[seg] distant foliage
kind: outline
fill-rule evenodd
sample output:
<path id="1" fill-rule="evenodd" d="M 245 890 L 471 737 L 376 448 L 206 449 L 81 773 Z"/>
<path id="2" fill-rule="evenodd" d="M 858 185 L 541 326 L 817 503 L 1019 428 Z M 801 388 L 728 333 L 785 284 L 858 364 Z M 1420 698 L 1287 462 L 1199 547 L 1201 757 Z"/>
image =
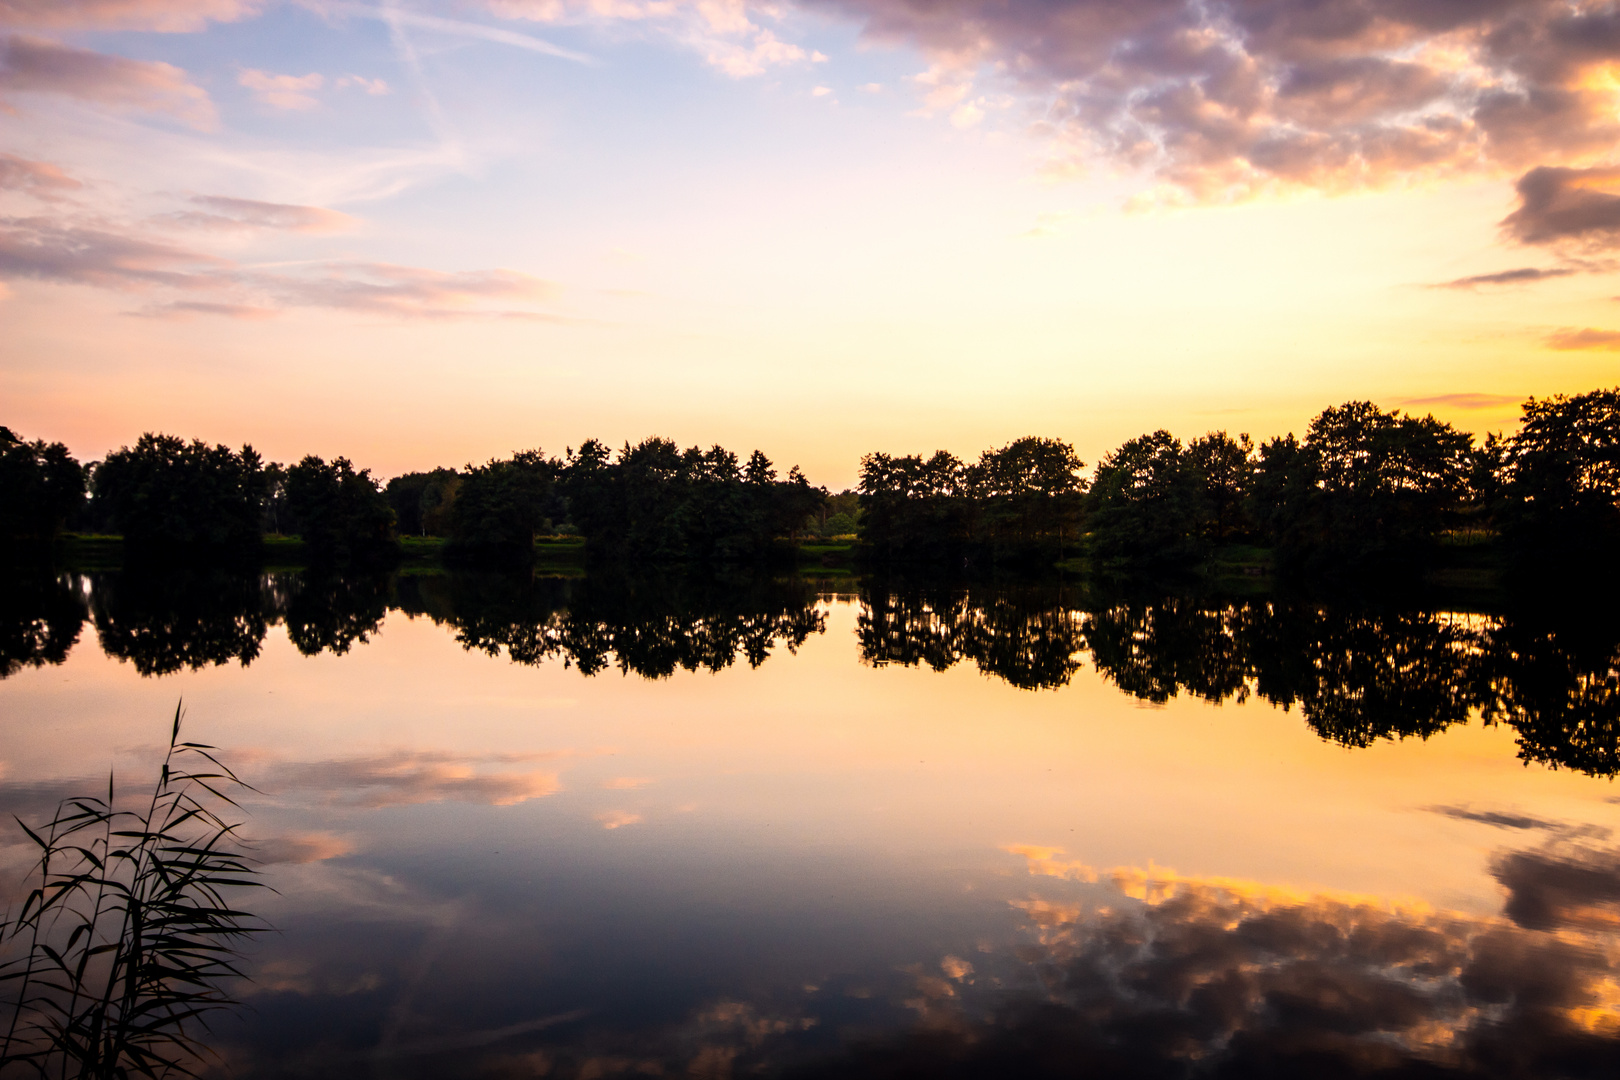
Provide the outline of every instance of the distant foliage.
<path id="1" fill-rule="evenodd" d="M 268 490 L 265 468 L 258 454 L 247 445 L 238 452 L 222 445 L 210 447 L 198 439 L 188 443 L 178 437 L 147 433 L 134 445 L 109 454 L 93 473 L 94 499 L 112 530 L 121 533 L 129 550 L 152 555 L 185 552 L 218 555 L 257 547 Z"/>
<path id="2" fill-rule="evenodd" d="M 47 545 L 57 539 L 73 517 L 82 510 L 86 489 L 85 471 L 62 443 L 26 442 L 7 427 L 0 426 L 0 549 Z"/>
<path id="3" fill-rule="evenodd" d="M 508 460 L 493 460 L 482 466 L 470 466 L 460 476 L 449 511 L 449 530 L 454 558 L 518 564 L 532 560 L 535 537 L 549 530 L 550 517 L 555 501 L 558 464 L 537 449 L 518 453 Z"/>
<path id="4" fill-rule="evenodd" d="M 1024 437 L 997 450 L 985 450 L 971 466 L 946 451 L 937 451 L 926 459 L 918 455 L 895 457 L 877 452 L 862 457 L 859 483 L 860 538 L 876 559 L 958 565 L 980 555 L 991 560 L 1060 553 L 1066 540 L 1076 541 L 1084 481 L 1079 475 L 1083 465 L 1069 444 L 1054 439 Z"/>
<path id="5" fill-rule="evenodd" d="M 723 447 L 679 449 L 673 441 L 655 437 L 613 453 L 602 443 L 590 439 L 569 457 L 562 474 L 573 524 L 583 532 L 593 555 L 662 562 L 679 561 L 743 562 L 764 557 L 777 537 L 798 538 L 828 499 L 825 489 L 811 487 L 795 465 L 783 481 L 768 458 L 756 449 L 745 464 Z"/>
<path id="6" fill-rule="evenodd" d="M 312 454 L 285 471 L 284 497 L 288 527 L 306 542 L 313 562 L 324 564 L 346 564 L 384 559 L 397 549 L 392 508 L 368 470 L 355 471 L 348 459 L 340 457 L 329 463 Z"/>
<path id="7" fill-rule="evenodd" d="M 405 536 L 426 536 L 445 537 L 450 535 L 451 512 L 463 478 L 455 468 L 440 468 L 427 472 L 412 472 L 391 479 L 386 485 L 385 495 L 395 514 L 399 534 Z"/>

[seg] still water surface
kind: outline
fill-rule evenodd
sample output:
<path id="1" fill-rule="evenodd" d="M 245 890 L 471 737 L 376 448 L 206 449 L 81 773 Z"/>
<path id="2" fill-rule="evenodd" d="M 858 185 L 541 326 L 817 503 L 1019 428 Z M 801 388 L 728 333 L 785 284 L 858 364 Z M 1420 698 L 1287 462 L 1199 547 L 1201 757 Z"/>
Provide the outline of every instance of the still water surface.
<path id="1" fill-rule="evenodd" d="M 244 806 L 270 885 L 255 907 L 277 930 L 251 944 L 247 1011 L 214 1024 L 212 1071 L 242 1077 L 978 1076 L 1399 1075 L 1612 1076 L 1620 1065 L 1620 793 L 1613 784 L 1617 632 L 1533 613 L 1390 609 L 1273 601 L 1103 600 L 1060 587 L 913 590 L 768 582 L 686 586 L 447 577 L 316 582 L 296 575 L 62 576 L 10 582 L 5 593 L 0 796 L 26 819 L 117 774 L 145 781 L 181 697 L 191 737 L 215 744 L 258 790 Z M 0 851 L 14 876 L 29 854 L 16 843 Z"/>

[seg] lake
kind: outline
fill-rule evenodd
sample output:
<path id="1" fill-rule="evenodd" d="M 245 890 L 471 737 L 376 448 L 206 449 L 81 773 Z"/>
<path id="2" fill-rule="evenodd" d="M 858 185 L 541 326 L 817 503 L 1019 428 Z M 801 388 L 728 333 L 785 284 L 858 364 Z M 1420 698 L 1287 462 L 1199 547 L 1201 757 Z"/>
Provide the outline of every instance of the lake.
<path id="1" fill-rule="evenodd" d="M 249 784 L 240 815 L 269 885 L 249 902 L 274 931 L 249 941 L 245 1009 L 213 1021 L 204 1071 L 241 1077 L 1022 1076 L 1612 1076 L 1620 1066 L 1620 792 L 1611 780 L 1620 762 L 1620 625 L 1609 612 L 1436 598 L 1411 605 L 1271 597 L 1105 596 L 1069 583 L 904 586 L 862 581 L 560 579 L 429 574 L 348 579 L 202 572 L 13 575 L 0 601 L 0 801 L 26 820 L 41 820 L 66 795 L 149 783 L 179 701 L 189 737 L 213 744 Z M 0 854 L 14 895 L 31 852 L 13 827 Z"/>

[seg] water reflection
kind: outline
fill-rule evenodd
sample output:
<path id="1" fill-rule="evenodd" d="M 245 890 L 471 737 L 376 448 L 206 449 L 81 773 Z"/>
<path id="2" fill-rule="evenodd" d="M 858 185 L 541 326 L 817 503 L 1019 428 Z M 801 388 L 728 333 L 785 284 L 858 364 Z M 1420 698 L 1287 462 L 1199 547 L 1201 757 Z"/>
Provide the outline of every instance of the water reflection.
<path id="1" fill-rule="evenodd" d="M 220 1048 L 234 1076 L 345 1076 L 366 1065 L 399 1077 L 615 1076 L 958 1077 L 1612 1076 L 1620 1063 L 1620 850 L 1557 844 L 1499 853 L 1490 868 L 1507 895 L 1500 914 L 1473 914 L 1133 867 L 1096 871 L 1052 848 L 1008 848 L 1030 873 L 1023 891 L 1000 901 L 1000 918 L 928 950 L 859 956 L 834 942 L 807 950 L 808 929 L 782 924 L 775 942 L 757 939 L 753 926 L 694 924 L 679 908 L 615 908 L 606 917 L 628 950 L 601 941 L 602 927 L 567 928 L 585 936 L 578 949 L 563 945 L 554 916 L 530 904 L 410 898 L 352 878 L 350 903 L 371 912 L 369 922 L 331 911 L 326 934 L 299 933 L 302 947 L 262 975 L 254 1006 L 264 1021 Z M 729 951 L 748 947 L 787 959 L 741 976 L 726 961 Z M 655 921 L 665 935 L 695 935 L 674 950 L 643 952 Z M 404 921 L 377 921 L 377 904 L 407 905 Z M 851 929 L 873 914 L 848 910 Z"/>
<path id="2" fill-rule="evenodd" d="M 590 676 L 612 666 L 648 678 L 665 678 L 678 669 L 720 671 L 742 657 L 752 668 L 763 664 L 778 644 L 792 652 L 826 627 L 816 590 L 804 582 L 751 577 L 734 579 L 630 578 L 608 574 L 584 579 L 527 578 L 465 574 L 401 579 L 399 606 L 409 614 L 423 614 L 454 628 L 462 645 L 529 665 L 556 659 Z"/>
<path id="3" fill-rule="evenodd" d="M 926 664 L 937 671 L 970 660 L 983 672 L 1020 687 L 1038 689 L 1065 685 L 1088 652 L 1097 670 L 1127 694 L 1156 705 L 1184 693 L 1215 703 L 1259 699 L 1287 710 L 1297 706 L 1305 722 L 1321 737 L 1350 747 L 1366 747 L 1381 739 L 1430 736 L 1475 717 L 1514 727 L 1523 759 L 1607 777 L 1620 774 L 1620 623 L 1609 611 L 1574 613 L 1530 606 L 1486 614 L 1271 599 L 1234 600 L 1176 596 L 1148 600 L 1099 598 L 1076 590 L 959 588 L 930 591 L 865 590 L 858 633 L 863 659 L 870 664 Z"/>
<path id="4" fill-rule="evenodd" d="M 24 668 L 63 663 L 78 640 L 87 611 L 83 594 L 74 575 L 56 574 L 30 568 L 18 568 L 0 575 L 0 678 L 5 678 Z"/>
<path id="5" fill-rule="evenodd" d="M 1486 613 L 1271 598 L 1238 600 L 1181 595 L 1147 599 L 1104 597 L 1064 585 L 892 587 L 870 584 L 862 588 L 855 637 L 865 663 L 947 669 L 963 661 L 1018 688 L 1043 691 L 1068 685 L 1087 659 L 1120 690 L 1152 705 L 1186 694 L 1215 703 L 1258 700 L 1298 713 L 1320 737 L 1353 748 L 1406 736 L 1425 738 L 1472 719 L 1513 726 L 1523 759 L 1600 776 L 1620 776 L 1620 616 L 1604 610 L 1576 614 L 1527 605 Z M 600 575 L 578 579 L 439 573 L 419 576 L 243 573 L 226 569 L 176 570 L 139 574 L 12 574 L 0 579 L 0 676 L 66 659 L 88 614 L 104 652 L 152 676 L 257 658 L 269 627 L 281 624 L 301 654 L 345 653 L 374 637 L 390 609 L 447 626 L 465 648 L 529 665 L 556 661 L 589 675 L 612 668 L 649 678 L 762 663 L 778 649 L 792 652 L 826 627 L 824 598 L 810 582 L 764 578 L 710 579 Z"/>

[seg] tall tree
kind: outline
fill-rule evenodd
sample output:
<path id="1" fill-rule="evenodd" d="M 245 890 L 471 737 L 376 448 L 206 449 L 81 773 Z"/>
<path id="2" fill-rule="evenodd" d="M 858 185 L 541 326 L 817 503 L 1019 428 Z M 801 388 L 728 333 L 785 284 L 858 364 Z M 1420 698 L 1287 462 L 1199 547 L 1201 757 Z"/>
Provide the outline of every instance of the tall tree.
<path id="1" fill-rule="evenodd" d="M 1549 564 L 1558 560 L 1574 561 L 1587 568 L 1611 563 L 1620 537 L 1620 392 L 1619 388 L 1525 402 L 1521 427 L 1506 447 L 1501 518 L 1505 537 L 1516 556 Z"/>
<path id="2" fill-rule="evenodd" d="M 133 448 L 125 447 L 111 454 L 94 470 L 92 486 L 96 503 L 100 504 L 111 527 L 124 535 L 127 551 L 149 554 L 186 551 L 220 554 L 254 549 L 260 540 L 266 487 L 265 472 L 260 456 L 248 445 L 236 452 L 222 445 L 210 447 L 198 439 L 188 443 L 178 437 L 146 433 Z"/>
<path id="3" fill-rule="evenodd" d="M 83 505 L 86 488 L 85 471 L 62 443 L 26 442 L 8 428 L 0 426 L 0 546 L 8 547 L 45 545 L 55 540 Z"/>
<path id="4" fill-rule="evenodd" d="M 355 471 L 351 462 L 341 456 L 329 463 L 311 454 L 286 471 L 285 496 L 288 522 L 308 546 L 312 559 L 319 563 L 345 564 L 382 559 L 397 549 L 394 512 L 368 470 Z"/>
<path id="5" fill-rule="evenodd" d="M 1087 515 L 1088 540 L 1093 556 L 1103 565 L 1154 567 L 1189 563 L 1202 555 L 1207 545 L 1203 534 L 1202 478 L 1190 467 L 1182 443 L 1163 429 L 1128 441 L 1100 462 L 1088 496 Z"/>

